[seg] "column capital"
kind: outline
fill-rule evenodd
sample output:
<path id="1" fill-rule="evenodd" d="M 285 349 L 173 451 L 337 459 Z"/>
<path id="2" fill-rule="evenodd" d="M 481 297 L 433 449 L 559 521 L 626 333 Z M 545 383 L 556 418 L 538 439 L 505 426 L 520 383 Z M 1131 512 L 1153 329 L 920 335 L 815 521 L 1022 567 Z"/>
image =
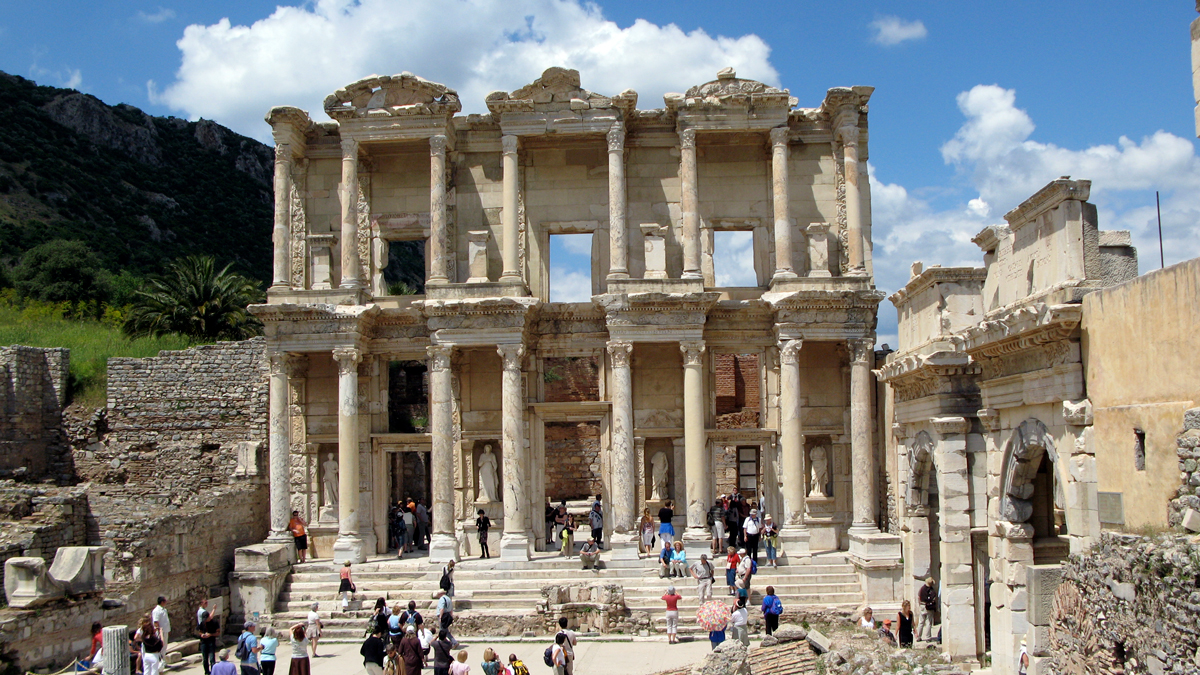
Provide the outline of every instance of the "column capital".
<path id="1" fill-rule="evenodd" d="M 695 149 L 696 145 L 696 130 L 691 128 L 686 128 L 679 131 L 680 147 L 684 149 Z"/>
<path id="2" fill-rule="evenodd" d="M 427 347 L 427 354 L 430 360 L 429 370 L 433 372 L 449 371 L 451 367 L 451 359 L 454 347 L 451 345 L 434 345 Z"/>
<path id="3" fill-rule="evenodd" d="M 430 136 L 429 140 L 431 149 L 431 156 L 442 156 L 445 154 L 447 146 L 447 136 L 439 134 Z"/>
<path id="4" fill-rule="evenodd" d="M 280 143 L 275 146 L 275 161 L 278 163 L 290 163 L 293 158 L 293 152 L 289 143 Z"/>
<path id="5" fill-rule="evenodd" d="M 780 347 L 780 359 L 781 363 L 789 365 L 795 365 L 799 363 L 799 353 L 803 344 L 803 339 L 793 339 L 781 342 Z"/>
<path id="6" fill-rule="evenodd" d="M 283 375 L 287 374 L 288 353 L 284 352 L 272 352 L 268 354 L 269 368 L 269 374 L 273 376 L 278 375 Z"/>
<path id="7" fill-rule="evenodd" d="M 501 344 L 497 346 L 497 351 L 502 358 L 504 371 L 520 371 L 523 364 L 523 357 L 525 353 L 525 347 L 521 344 Z"/>
<path id="8" fill-rule="evenodd" d="M 358 364 L 362 359 L 362 351 L 355 347 L 337 347 L 332 350 L 332 355 L 334 359 L 338 364 L 339 374 L 357 373 L 357 368 Z"/>
<path id="9" fill-rule="evenodd" d="M 292 354 L 287 354 L 286 363 L 287 374 L 289 378 L 298 378 L 302 377 L 307 373 L 308 363 L 308 356 L 305 354 Z"/>
<path id="10" fill-rule="evenodd" d="M 614 123 L 606 135 L 609 153 L 624 151 L 625 133 L 624 126 L 620 123 Z"/>
<path id="11" fill-rule="evenodd" d="M 702 355 L 706 348 L 704 341 L 687 341 L 685 342 L 680 342 L 680 348 L 683 355 L 684 366 L 697 366 L 702 365 Z"/>
<path id="12" fill-rule="evenodd" d="M 780 127 L 772 128 L 769 133 L 770 144 L 774 147 L 781 147 L 786 148 L 788 144 L 790 136 L 790 128 L 786 126 L 782 126 Z"/>
<path id="13" fill-rule="evenodd" d="M 935 417 L 930 419 L 931 424 L 940 436 L 944 437 L 952 435 L 959 435 L 966 434 L 970 429 L 970 422 L 964 417 L 959 417 Z"/>
<path id="14" fill-rule="evenodd" d="M 847 344 L 850 352 L 852 363 L 859 364 L 868 364 L 873 353 L 875 338 L 855 338 L 847 340 Z"/>
<path id="15" fill-rule="evenodd" d="M 502 153 L 505 155 L 514 155 L 518 152 L 519 140 L 518 136 L 514 135 L 504 135 L 501 137 L 502 149 Z"/>
<path id="16" fill-rule="evenodd" d="M 359 151 L 359 143 L 356 139 L 350 138 L 345 138 L 340 141 L 342 155 L 343 159 L 357 159 Z"/>
<path id="17" fill-rule="evenodd" d="M 846 146 L 857 146 L 860 130 L 856 124 L 845 124 L 836 128 L 835 137 L 839 140 Z"/>
<path id="18" fill-rule="evenodd" d="M 993 408 L 979 409 L 976 414 L 982 425 L 987 431 L 993 433 L 999 431 L 1001 421 L 999 411 Z"/>
<path id="19" fill-rule="evenodd" d="M 625 341 L 609 341 L 606 346 L 611 360 L 614 367 L 628 368 L 630 364 L 630 359 L 633 346 L 631 342 Z"/>

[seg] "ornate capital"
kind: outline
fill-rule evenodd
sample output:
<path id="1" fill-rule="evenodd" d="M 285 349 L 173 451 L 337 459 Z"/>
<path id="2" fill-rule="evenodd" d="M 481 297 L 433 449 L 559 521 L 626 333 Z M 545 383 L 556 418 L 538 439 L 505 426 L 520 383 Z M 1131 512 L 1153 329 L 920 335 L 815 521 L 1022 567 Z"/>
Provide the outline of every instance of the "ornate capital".
<path id="1" fill-rule="evenodd" d="M 945 437 L 951 435 L 959 435 L 966 434 L 970 429 L 970 423 L 965 417 L 934 417 L 929 421 L 940 436 Z"/>
<path id="2" fill-rule="evenodd" d="M 855 125 L 846 124 L 837 128 L 836 133 L 836 137 L 846 146 L 857 146 L 859 138 L 859 128 Z"/>
<path id="3" fill-rule="evenodd" d="M 684 149 L 695 149 L 696 145 L 696 133 L 695 129 L 687 128 L 689 129 L 684 129 L 679 132 L 680 142 L 680 147 Z"/>
<path id="4" fill-rule="evenodd" d="M 347 138 L 341 140 L 341 148 L 343 160 L 357 160 L 359 152 L 359 143 L 356 139 Z"/>
<path id="5" fill-rule="evenodd" d="M 858 364 L 868 364 L 873 356 L 874 338 L 860 338 L 847 340 L 847 344 L 852 362 Z"/>
<path id="6" fill-rule="evenodd" d="M 501 137 L 502 147 L 502 151 L 504 155 L 515 155 L 518 151 L 519 138 L 514 135 L 505 135 Z"/>
<path id="7" fill-rule="evenodd" d="M 989 433 L 994 433 L 1000 430 L 1000 417 L 999 410 L 988 408 L 979 410 L 976 414 L 982 425 Z"/>
<path id="8" fill-rule="evenodd" d="M 269 365 L 269 374 L 273 376 L 278 375 L 283 375 L 287 373 L 287 366 L 288 354 L 284 352 L 272 352 L 268 355 Z"/>
<path id="9" fill-rule="evenodd" d="M 706 348 L 704 341 L 690 341 L 688 342 L 680 342 L 680 348 L 683 355 L 684 366 L 698 366 L 702 365 L 702 355 Z"/>
<path id="10" fill-rule="evenodd" d="M 427 347 L 427 354 L 429 358 L 429 370 L 432 372 L 441 372 L 450 370 L 451 366 L 451 359 L 453 351 L 453 346 L 447 345 L 436 345 Z"/>
<path id="11" fill-rule="evenodd" d="M 432 156 L 441 156 L 445 154 L 447 146 L 447 137 L 444 135 L 434 135 L 429 138 Z"/>
<path id="12" fill-rule="evenodd" d="M 278 164 L 287 164 L 291 162 L 293 158 L 293 154 L 290 144 L 283 143 L 275 145 L 275 162 Z"/>
<path id="13" fill-rule="evenodd" d="M 773 147 L 777 147 L 781 146 L 786 148 L 789 141 L 790 129 L 786 126 L 773 128 L 769 132 L 769 136 L 770 142 Z"/>
<path id="14" fill-rule="evenodd" d="M 631 342 L 623 341 L 611 341 L 607 343 L 607 348 L 613 368 L 629 368 L 631 356 L 633 346 Z"/>
<path id="15" fill-rule="evenodd" d="M 502 358 L 504 371 L 520 371 L 523 364 L 523 357 L 525 353 L 525 347 L 521 344 L 502 344 L 497 346 L 497 351 Z"/>
<path id="16" fill-rule="evenodd" d="M 362 352 L 358 348 L 352 347 L 337 347 L 332 352 L 332 356 L 338 364 L 339 375 L 351 373 L 357 374 L 358 363 L 362 360 Z"/>
<path id="17" fill-rule="evenodd" d="M 624 151 L 625 132 L 623 125 L 616 123 L 611 127 L 606 136 L 609 152 L 620 152 Z"/>
<path id="18" fill-rule="evenodd" d="M 798 339 L 784 341 L 780 347 L 780 362 L 787 365 L 795 365 L 799 363 L 799 354 L 804 340 Z"/>

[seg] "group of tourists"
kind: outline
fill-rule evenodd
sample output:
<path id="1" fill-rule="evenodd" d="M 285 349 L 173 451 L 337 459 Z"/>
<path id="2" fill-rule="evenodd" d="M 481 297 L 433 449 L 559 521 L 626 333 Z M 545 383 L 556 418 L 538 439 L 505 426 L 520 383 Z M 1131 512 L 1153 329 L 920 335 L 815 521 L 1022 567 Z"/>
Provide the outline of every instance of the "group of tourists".
<path id="1" fill-rule="evenodd" d="M 768 566 L 778 567 L 777 558 L 779 529 L 769 514 L 760 515 L 759 503 L 746 499 L 736 486 L 729 495 L 719 495 L 707 515 L 706 522 L 712 533 L 711 544 L 713 555 L 718 556 L 730 546 L 737 550 L 745 547 L 751 559 L 757 563 L 760 545 L 765 548 Z"/>
<path id="2" fill-rule="evenodd" d="M 918 593 L 918 602 L 920 606 L 920 617 L 915 616 L 909 599 L 903 600 L 900 610 L 895 621 L 885 618 L 881 623 L 875 619 L 872 608 L 866 607 L 858 623 L 859 627 L 875 632 L 882 640 L 892 645 L 897 645 L 902 648 L 911 648 L 914 643 L 914 637 L 919 641 L 940 641 L 940 632 L 935 636 L 933 629 L 937 619 L 938 605 L 940 600 L 933 578 L 927 578 Z"/>
<path id="3" fill-rule="evenodd" d="M 403 558 L 404 554 L 418 550 L 427 551 L 431 535 L 431 519 L 430 512 L 423 499 L 409 497 L 398 501 L 388 512 L 388 534 L 390 547 L 396 550 L 398 558 Z M 486 541 L 486 531 L 481 541 Z"/>
<path id="4" fill-rule="evenodd" d="M 559 548 L 561 556 L 569 558 L 575 555 L 576 530 L 585 523 L 590 530 L 590 535 L 580 548 L 579 554 L 583 569 L 598 570 L 599 553 L 603 548 L 604 515 L 600 495 L 596 495 L 591 507 L 584 518 L 577 520 L 574 514 L 568 512 L 566 500 L 562 500 L 556 507 L 548 499 L 545 511 L 547 544 Z"/>
<path id="5" fill-rule="evenodd" d="M 739 597 L 730 605 L 729 618 L 724 624 L 713 627 L 708 633 L 712 650 L 727 639 L 735 639 L 748 647 L 750 639 L 749 626 L 749 603 L 746 597 Z M 760 608 L 766 635 L 770 636 L 778 629 L 780 617 L 783 611 L 782 603 L 772 586 L 767 586 Z M 678 612 L 675 612 L 674 622 L 670 608 L 672 603 L 668 602 L 667 622 L 669 644 L 678 641 L 674 634 L 677 629 Z M 668 595 L 674 592 L 673 586 L 668 591 Z M 678 595 L 674 602 L 678 602 Z M 663 596 L 666 601 L 668 596 Z"/>

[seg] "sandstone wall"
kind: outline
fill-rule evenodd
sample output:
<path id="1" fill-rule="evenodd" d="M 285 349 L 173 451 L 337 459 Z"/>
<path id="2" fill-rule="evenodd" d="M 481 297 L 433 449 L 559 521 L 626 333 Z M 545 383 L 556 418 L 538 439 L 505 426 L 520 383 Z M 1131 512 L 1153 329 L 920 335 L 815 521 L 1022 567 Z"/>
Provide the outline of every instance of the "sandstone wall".
<path id="1" fill-rule="evenodd" d="M 69 350 L 59 348 L 45 349 L 14 345 L 0 348 L 0 476 L 16 476 L 26 480 L 39 479 L 51 473 L 62 444 L 61 428 L 62 410 L 67 397 Z"/>

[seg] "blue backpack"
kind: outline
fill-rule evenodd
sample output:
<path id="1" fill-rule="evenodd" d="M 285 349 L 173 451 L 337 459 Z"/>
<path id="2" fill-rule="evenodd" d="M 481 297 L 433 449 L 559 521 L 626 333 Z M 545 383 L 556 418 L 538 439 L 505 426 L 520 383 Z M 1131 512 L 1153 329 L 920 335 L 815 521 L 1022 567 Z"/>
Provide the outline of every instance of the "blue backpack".
<path id="1" fill-rule="evenodd" d="M 750 571 L 752 575 L 757 573 L 758 569 L 758 566 L 756 561 L 752 559 L 751 562 Z"/>

